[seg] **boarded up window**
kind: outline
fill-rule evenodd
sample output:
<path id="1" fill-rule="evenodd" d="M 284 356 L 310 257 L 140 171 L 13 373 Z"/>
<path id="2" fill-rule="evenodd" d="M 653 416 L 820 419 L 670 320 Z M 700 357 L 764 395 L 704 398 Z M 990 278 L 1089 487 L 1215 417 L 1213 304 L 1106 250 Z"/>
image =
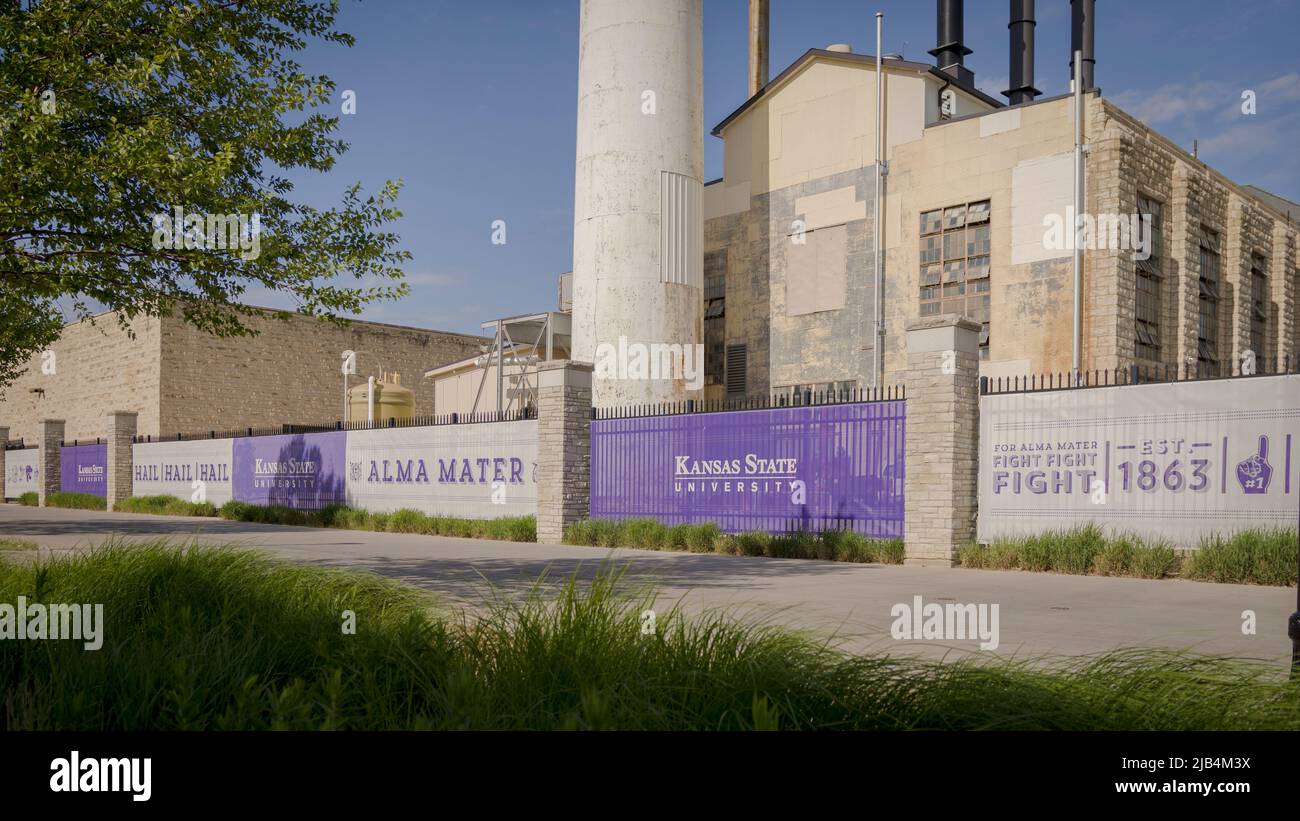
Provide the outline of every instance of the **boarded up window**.
<path id="1" fill-rule="evenodd" d="M 790 243 L 787 253 L 786 288 L 786 316 L 795 316 L 844 308 L 847 290 L 847 226 L 841 225 L 807 232 L 803 243 Z"/>

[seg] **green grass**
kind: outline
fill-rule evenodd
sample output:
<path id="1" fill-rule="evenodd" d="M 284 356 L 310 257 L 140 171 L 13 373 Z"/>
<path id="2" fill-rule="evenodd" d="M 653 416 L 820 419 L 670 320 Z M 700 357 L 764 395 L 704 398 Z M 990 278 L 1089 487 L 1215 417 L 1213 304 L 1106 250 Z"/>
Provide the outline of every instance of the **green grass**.
<path id="1" fill-rule="evenodd" d="M 215 517 L 218 509 L 209 502 L 193 503 L 172 495 L 153 495 L 127 498 L 116 505 L 116 512 L 126 512 L 159 515 L 206 517 Z"/>
<path id="2" fill-rule="evenodd" d="M 0 641 L 0 680 L 5 682 L 0 730 L 409 729 L 646 729 L 650 730 L 819 729 L 1300 730 L 1300 691 L 1274 668 L 1168 652 L 1130 651 L 1070 661 L 960 661 L 952 663 L 842 653 L 827 644 L 763 623 L 737 619 L 717 610 L 689 617 L 677 609 L 658 609 L 655 631 L 643 634 L 642 610 L 654 607 L 648 593 L 623 592 L 617 575 L 607 572 L 590 584 L 538 585 L 530 597 L 496 597 L 481 617 L 444 615 L 423 592 L 367 573 L 277 562 L 243 549 L 188 549 L 157 543 L 146 546 L 111 544 L 92 551 L 20 563 L 0 559 L 0 603 L 23 595 L 40 602 L 102 603 L 106 626 L 102 650 L 88 652 L 72 641 Z M 345 609 L 356 614 L 355 636 L 340 630 Z"/>
<path id="3" fill-rule="evenodd" d="M 0 551 L 29 551 L 38 549 L 38 543 L 28 540 L 5 537 L 0 539 Z"/>
<path id="4" fill-rule="evenodd" d="M 222 518 L 234 521 L 329 528 L 528 542 L 536 542 L 536 517 L 504 517 L 488 520 L 480 520 L 441 516 L 432 516 L 416 510 L 404 509 L 389 513 L 379 513 L 350 508 L 340 505 L 329 505 L 318 511 L 303 511 L 275 506 L 259 506 L 231 500 L 216 512 Z"/>
<path id="5" fill-rule="evenodd" d="M 1188 578 L 1218 582 L 1235 582 L 1266 585 L 1291 585 L 1297 582 L 1297 537 L 1294 529 L 1256 529 L 1239 532 L 1229 537 L 1214 537 L 1203 540 L 1198 550 L 1184 563 L 1182 574 Z"/>
<path id="6" fill-rule="evenodd" d="M 106 510 L 106 498 L 91 494 L 76 492 L 55 492 L 46 495 L 46 503 L 47 507 L 68 508 L 101 511 Z"/>
<path id="7" fill-rule="evenodd" d="M 825 531 L 819 534 L 804 532 L 775 535 L 760 531 L 724 535 L 714 523 L 667 526 L 653 519 L 634 518 L 623 520 L 588 519 L 571 525 L 564 533 L 564 544 L 612 548 L 617 547 L 780 558 L 811 559 L 844 562 L 902 564 L 904 556 L 904 545 L 901 539 L 879 540 L 848 531 Z"/>
<path id="8" fill-rule="evenodd" d="M 1203 540 L 1200 548 L 1181 560 L 1173 546 L 1160 540 L 1150 540 L 1126 533 L 1107 535 L 1096 525 L 1090 524 L 1065 530 L 1051 531 L 1024 537 L 998 539 L 986 546 L 971 544 L 959 549 L 958 560 L 962 567 L 985 569 L 1007 569 L 1159 579 L 1171 576 L 1207 581 L 1290 586 L 1296 584 L 1297 536 L 1293 529 L 1259 529 L 1240 532 L 1230 537 L 1215 537 Z"/>
<path id="9" fill-rule="evenodd" d="M 35 491 L 29 491 L 21 494 L 18 498 L 19 504 L 25 506 L 32 506 L 34 507 L 39 505 L 39 494 Z"/>

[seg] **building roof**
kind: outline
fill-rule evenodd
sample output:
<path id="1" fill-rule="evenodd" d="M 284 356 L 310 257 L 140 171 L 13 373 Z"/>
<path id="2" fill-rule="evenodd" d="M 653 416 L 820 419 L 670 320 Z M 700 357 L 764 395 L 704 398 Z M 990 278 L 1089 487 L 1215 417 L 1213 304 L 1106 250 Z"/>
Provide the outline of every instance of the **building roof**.
<path id="1" fill-rule="evenodd" d="M 1284 198 L 1253 185 L 1242 186 L 1255 196 L 1268 204 L 1289 219 L 1300 223 L 1300 204 Z"/>
<path id="2" fill-rule="evenodd" d="M 813 47 L 807 51 L 728 116 L 711 131 L 711 135 L 720 137 L 723 130 L 760 101 L 772 93 L 789 78 L 803 70 L 810 63 L 819 60 L 847 63 L 874 70 L 876 62 L 875 55 L 833 51 Z M 881 62 L 884 67 L 900 69 L 916 73 L 933 75 L 959 89 L 996 108 L 1006 107 L 1004 103 L 942 71 L 933 65 L 889 57 L 882 57 Z"/>

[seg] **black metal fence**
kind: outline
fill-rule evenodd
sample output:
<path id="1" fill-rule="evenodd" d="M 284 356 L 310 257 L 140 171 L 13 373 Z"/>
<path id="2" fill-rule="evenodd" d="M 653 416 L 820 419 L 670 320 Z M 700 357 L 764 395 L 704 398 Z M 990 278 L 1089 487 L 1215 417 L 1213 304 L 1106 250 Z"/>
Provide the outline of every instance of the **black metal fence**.
<path id="1" fill-rule="evenodd" d="M 1076 374 L 1066 373 L 1053 373 L 1011 377 L 980 377 L 980 391 L 982 395 L 988 395 L 1179 382 L 1192 382 L 1283 375 L 1300 373 L 1300 361 L 1292 362 L 1288 356 L 1270 363 L 1256 362 L 1254 369 L 1245 364 L 1235 369 L 1223 366 L 1189 365 L 1181 369 L 1171 366 L 1148 367 L 1135 365 L 1121 369 L 1083 371 Z"/>
<path id="2" fill-rule="evenodd" d="M 340 421 L 321 424 L 284 424 L 276 426 L 239 428 L 170 434 L 157 436 L 136 436 L 133 441 L 137 443 L 195 441 L 199 440 L 306 434 L 311 433 L 417 427 L 514 421 L 536 418 L 536 409 L 526 408 L 518 411 L 488 412 L 469 414 L 421 415 L 407 419 L 391 418 L 385 420 L 344 422 Z"/>
<path id="3" fill-rule="evenodd" d="M 875 388 L 860 388 L 835 391 L 806 391 L 778 393 L 767 397 L 738 400 L 687 400 L 683 402 L 631 405 L 592 409 L 592 418 L 597 420 L 712 413 L 752 410 L 769 410 L 781 408 L 820 406 L 901 400 L 905 399 L 905 387 L 900 385 Z"/>

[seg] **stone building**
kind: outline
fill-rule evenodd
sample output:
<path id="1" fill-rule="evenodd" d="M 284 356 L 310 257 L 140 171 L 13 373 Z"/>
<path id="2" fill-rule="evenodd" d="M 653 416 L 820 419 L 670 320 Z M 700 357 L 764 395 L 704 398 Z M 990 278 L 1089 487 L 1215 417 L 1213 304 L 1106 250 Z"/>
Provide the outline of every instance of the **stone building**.
<path id="1" fill-rule="evenodd" d="M 0 425 L 8 425 L 10 439 L 34 443 L 41 419 L 65 419 L 67 440 L 89 440 L 105 436 L 105 414 L 110 411 L 138 412 L 138 434 L 156 436 L 297 424 L 330 424 L 340 419 L 343 411 L 342 351 L 357 351 L 357 376 L 350 378 L 353 385 L 384 372 L 397 372 L 415 393 L 416 414 L 435 413 L 433 384 L 419 377 L 430 368 L 477 353 L 486 338 L 363 321 L 340 325 L 294 313 L 282 320 L 269 315 L 244 319 L 256 336 L 217 338 L 194 328 L 176 317 L 137 318 L 124 331 L 113 314 L 102 314 L 90 320 L 69 324 L 49 351 L 33 359 L 26 373 L 0 393 Z"/>
<path id="2" fill-rule="evenodd" d="M 836 46 L 808 51 L 713 130 L 724 142 L 724 175 L 704 187 L 705 398 L 759 398 L 801 391 L 870 387 L 875 383 L 875 221 L 879 219 L 884 254 L 880 384 L 897 384 L 907 364 L 903 329 L 918 318 L 961 313 L 980 323 L 981 373 L 990 377 L 1069 372 L 1073 361 L 1074 96 L 1037 99 L 1030 75 L 1009 106 L 980 92 L 960 60 L 942 67 L 890 57 L 883 58 L 884 181 L 881 214 L 875 214 L 876 58 Z M 1214 375 L 1251 359 L 1260 370 L 1297 355 L 1298 250 L 1294 206 L 1257 188 L 1239 185 L 1123 111 L 1091 84 L 1089 54 L 1084 57 L 1085 220 L 1095 228 L 1083 254 L 1080 363 L 1083 370 L 1157 366 Z M 959 28 L 939 41 L 956 45 L 940 54 L 962 53 Z"/>

